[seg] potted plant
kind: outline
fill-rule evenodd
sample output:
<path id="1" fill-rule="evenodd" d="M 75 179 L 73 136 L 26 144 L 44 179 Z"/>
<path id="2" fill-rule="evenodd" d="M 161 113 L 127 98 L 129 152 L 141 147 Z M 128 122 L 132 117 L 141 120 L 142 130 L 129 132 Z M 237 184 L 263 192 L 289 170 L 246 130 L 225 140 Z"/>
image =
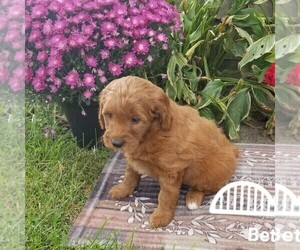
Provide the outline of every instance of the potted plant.
<path id="1" fill-rule="evenodd" d="M 25 13 L 26 19 L 25 25 L 26 31 L 26 60 L 25 79 L 27 88 L 38 94 L 43 94 L 47 99 L 56 101 L 62 104 L 74 134 L 80 125 L 88 121 L 88 129 L 94 135 L 93 124 L 97 125 L 97 106 L 92 104 L 97 102 L 98 95 L 107 83 L 117 77 L 128 75 L 135 75 L 145 77 L 159 83 L 159 78 L 165 72 L 171 46 L 170 41 L 172 32 L 180 29 L 179 15 L 175 7 L 162 0 L 131 0 L 127 1 L 119 0 L 68 0 L 64 1 L 54 0 L 39 1 L 35 0 L 27 0 Z M 78 131 L 79 143 L 86 146 L 88 142 L 82 140 L 82 132 Z M 71 122 L 72 114 L 79 114 L 75 121 Z M 93 122 L 88 120 L 88 116 L 92 118 Z M 93 106 L 96 108 L 91 112 Z"/>

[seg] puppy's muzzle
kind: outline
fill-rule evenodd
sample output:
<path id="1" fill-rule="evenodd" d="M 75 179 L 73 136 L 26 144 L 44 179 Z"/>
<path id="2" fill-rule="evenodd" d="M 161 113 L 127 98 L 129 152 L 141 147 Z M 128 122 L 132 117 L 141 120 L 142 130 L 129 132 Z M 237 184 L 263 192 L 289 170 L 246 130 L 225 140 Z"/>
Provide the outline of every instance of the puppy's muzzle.
<path id="1" fill-rule="evenodd" d="M 112 141 L 112 145 L 117 148 L 121 148 L 124 144 L 124 141 L 120 139 L 113 139 Z"/>

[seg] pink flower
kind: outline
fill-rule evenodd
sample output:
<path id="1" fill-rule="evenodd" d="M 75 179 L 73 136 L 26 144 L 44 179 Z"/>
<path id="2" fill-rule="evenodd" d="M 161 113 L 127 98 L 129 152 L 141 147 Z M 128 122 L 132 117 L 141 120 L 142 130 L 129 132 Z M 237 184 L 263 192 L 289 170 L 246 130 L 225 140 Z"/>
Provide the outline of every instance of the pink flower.
<path id="1" fill-rule="evenodd" d="M 138 30 L 138 34 L 139 36 L 143 36 L 147 34 L 148 33 L 148 29 L 144 28 L 140 28 L 142 29 Z"/>
<path id="2" fill-rule="evenodd" d="M 22 77 L 18 77 L 14 76 L 10 78 L 9 83 L 10 88 L 15 92 L 19 91 L 23 89 L 24 89 L 24 81 Z"/>
<path id="3" fill-rule="evenodd" d="M 107 78 L 105 76 L 101 76 L 100 79 L 101 84 L 102 83 L 106 83 L 107 82 Z"/>
<path id="4" fill-rule="evenodd" d="M 127 29 L 131 29 L 132 25 L 131 27 L 131 23 L 130 20 L 124 20 L 123 23 L 119 24 L 124 28 Z"/>
<path id="5" fill-rule="evenodd" d="M 32 30 L 28 39 L 29 42 L 35 42 L 41 39 L 41 32 L 38 30 Z"/>
<path id="6" fill-rule="evenodd" d="M 38 40 L 40 41 L 35 42 L 34 45 L 35 43 L 35 48 L 38 50 L 44 48 L 44 43 L 43 45 L 42 41 Z"/>
<path id="7" fill-rule="evenodd" d="M 150 9 L 157 10 L 155 9 L 159 6 L 158 5 L 156 1 L 152 1 L 150 0 L 147 5 L 147 7 L 149 7 Z"/>
<path id="8" fill-rule="evenodd" d="M 77 24 L 79 24 L 84 22 L 88 20 L 89 18 L 89 17 L 86 12 L 80 12 L 80 13 L 73 17 L 73 22 Z"/>
<path id="9" fill-rule="evenodd" d="M 52 93 L 56 93 L 58 91 L 58 87 L 55 85 L 50 85 L 50 92 Z"/>
<path id="10" fill-rule="evenodd" d="M 92 68 L 96 68 L 98 65 L 98 63 L 96 57 L 95 57 L 91 55 L 87 55 L 89 56 L 85 56 L 84 60 L 88 67 Z"/>
<path id="11" fill-rule="evenodd" d="M 8 69 L 4 66 L 0 64 L 0 83 L 3 83 L 8 80 L 9 73 Z"/>
<path id="12" fill-rule="evenodd" d="M 22 51 L 18 51 L 15 53 L 14 60 L 18 62 L 24 62 L 25 58 L 25 53 L 22 49 Z"/>
<path id="13" fill-rule="evenodd" d="M 138 54 L 147 54 L 149 51 L 149 44 L 147 40 L 143 39 L 139 41 L 138 41 L 135 43 L 133 48 L 134 52 L 136 52 Z"/>
<path id="14" fill-rule="evenodd" d="M 74 34 L 69 37 L 69 45 L 72 47 L 76 47 L 84 45 L 87 42 L 88 38 L 88 37 L 78 33 Z"/>
<path id="15" fill-rule="evenodd" d="M 52 30 L 52 20 L 47 19 L 44 24 L 43 27 L 43 33 L 47 35 L 51 34 Z"/>
<path id="16" fill-rule="evenodd" d="M 83 94 L 85 98 L 86 99 L 90 99 L 91 98 L 93 94 L 90 90 L 86 89 Z"/>
<path id="17" fill-rule="evenodd" d="M 63 32 L 65 28 L 66 28 L 68 24 L 67 21 L 63 20 L 56 20 L 53 25 L 54 31 L 59 33 Z"/>
<path id="18" fill-rule="evenodd" d="M 96 2 L 92 1 L 90 2 L 88 2 L 83 5 L 83 8 L 88 11 L 91 11 L 97 8 L 98 6 L 98 4 Z"/>
<path id="19" fill-rule="evenodd" d="M 135 15 L 137 15 L 141 13 L 139 9 L 135 7 L 133 7 L 129 9 L 130 14 Z"/>
<path id="20" fill-rule="evenodd" d="M 42 62 L 46 61 L 46 60 L 48 56 L 47 57 L 47 53 L 44 49 L 43 51 L 40 51 L 37 56 L 37 60 L 40 62 Z"/>
<path id="21" fill-rule="evenodd" d="M 159 33 L 156 37 L 157 41 L 167 43 L 168 41 L 168 40 L 167 36 L 163 33 Z"/>
<path id="22" fill-rule="evenodd" d="M 14 29 L 15 30 L 9 30 L 6 34 L 4 38 L 4 41 L 8 43 L 13 42 L 13 41 L 18 39 L 19 35 L 19 31 Z M 39 31 L 33 31 L 35 32 L 31 33 L 30 39 L 39 39 Z"/>
<path id="23" fill-rule="evenodd" d="M 56 73 L 57 70 L 54 68 L 49 68 L 48 66 L 47 71 L 47 73 L 50 77 L 52 81 L 55 77 Z"/>
<path id="24" fill-rule="evenodd" d="M 125 67 L 128 68 L 134 67 L 137 63 L 138 60 L 135 54 L 131 52 L 130 52 L 126 54 L 122 57 L 122 61 Z"/>
<path id="25" fill-rule="evenodd" d="M 76 70 L 72 70 L 66 75 L 65 80 L 67 85 L 71 86 L 71 88 L 75 88 L 74 87 L 79 85 L 80 81 L 80 78 L 78 72 Z"/>
<path id="26" fill-rule="evenodd" d="M 99 77 L 104 76 L 104 71 L 102 69 L 98 69 L 97 72 L 97 73 Z"/>
<path id="27" fill-rule="evenodd" d="M 46 78 L 47 72 L 47 68 L 44 66 L 42 66 L 38 68 L 35 73 L 37 74 L 35 75 L 41 78 Z"/>
<path id="28" fill-rule="evenodd" d="M 46 8 L 41 4 L 39 5 L 37 5 L 33 6 L 32 10 L 31 15 L 33 18 L 39 18 L 47 16 L 47 12 L 48 12 Z"/>
<path id="29" fill-rule="evenodd" d="M 107 48 L 111 49 L 115 49 L 113 48 L 117 47 L 118 43 L 118 40 L 114 38 L 108 38 L 110 39 L 106 39 L 104 42 L 104 44 Z"/>
<path id="30" fill-rule="evenodd" d="M 131 18 L 131 25 L 134 27 L 138 27 L 140 25 L 142 17 L 140 16 L 135 16 Z"/>
<path id="31" fill-rule="evenodd" d="M 161 74 L 162 79 L 167 79 L 167 74 Z"/>
<path id="32" fill-rule="evenodd" d="M 123 71 L 121 65 L 110 62 L 108 65 L 109 69 L 109 70 L 113 76 L 118 76 L 123 73 L 121 72 Z"/>
<path id="33" fill-rule="evenodd" d="M 163 44 L 162 49 L 164 50 L 168 50 L 168 44 L 164 43 L 166 44 Z"/>
<path id="34" fill-rule="evenodd" d="M 67 12 L 71 12 L 69 13 L 75 12 L 76 7 L 75 6 L 73 2 L 74 1 L 68 0 L 62 2 L 63 6 L 66 11 Z"/>
<path id="35" fill-rule="evenodd" d="M 56 55 L 58 56 L 50 56 L 48 60 L 48 67 L 53 68 L 61 68 L 63 63 L 62 60 L 62 59 L 61 55 Z"/>
<path id="36" fill-rule="evenodd" d="M 83 82 L 84 86 L 89 87 L 93 87 L 95 82 L 95 79 L 93 75 L 94 74 L 86 73 L 85 72 Z"/>
<path id="37" fill-rule="evenodd" d="M 59 34 L 52 36 L 50 40 L 49 41 L 49 45 L 52 47 L 56 47 L 58 43 L 59 43 L 65 40 L 66 38 L 63 36 L 65 35 Z"/>
<path id="38" fill-rule="evenodd" d="M 59 39 L 55 45 L 53 44 L 52 46 L 57 48 L 57 49 L 62 51 L 66 50 L 68 42 L 67 43 L 67 38 L 66 40 L 63 36 L 60 41 Z"/>
<path id="39" fill-rule="evenodd" d="M 110 22 L 103 22 L 100 27 L 101 32 L 103 36 L 108 35 L 110 35 L 116 32 L 117 31 L 117 27 L 114 23 Z"/>
<path id="40" fill-rule="evenodd" d="M 25 78 L 29 86 L 38 91 L 53 96 L 56 92 L 57 98 L 68 99 L 74 96 L 78 96 L 79 100 L 90 99 L 92 94 L 99 88 L 98 84 L 105 84 L 114 76 L 120 76 L 125 69 L 130 69 L 132 74 L 139 74 L 143 66 L 150 68 L 155 56 L 163 50 L 169 49 L 168 39 L 171 34 L 171 30 L 180 27 L 179 15 L 174 6 L 162 0 L 56 0 L 50 1 L 26 0 L 25 23 L 19 23 L 19 17 L 15 14 L 20 14 L 21 5 L 14 9 L 13 7 L 16 0 L 3 0 L 4 11 L 13 15 L 11 19 L 0 13 L 0 30 L 5 35 L 0 38 L 0 42 L 8 44 L 8 56 L 16 61 L 22 62 L 24 55 L 20 52 L 10 53 L 12 47 L 16 51 L 21 51 L 24 46 L 21 42 L 22 28 L 26 38 L 27 47 L 26 54 L 26 71 Z M 9 77 L 9 72 L 13 72 L 14 68 L 7 68 Z M 166 65 L 165 61 L 156 61 L 160 64 Z M 162 72 L 150 72 L 157 75 Z M 20 74 L 15 71 L 14 76 Z"/>
<path id="41" fill-rule="evenodd" d="M 33 70 L 29 67 L 25 67 L 25 82 L 28 83 L 32 78 L 33 74 Z M 0 68 L 0 83 L 1 81 L 1 66 Z"/>
<path id="42" fill-rule="evenodd" d="M 34 29 L 41 29 L 42 25 L 43 25 L 42 22 L 38 21 L 33 21 L 31 25 L 31 28 Z M 15 28 L 19 28 L 17 27 L 19 26 L 15 27 Z M 11 25 L 11 23 L 9 24 Z M 13 27 L 9 27 L 11 28 Z"/>
<path id="43" fill-rule="evenodd" d="M 50 6 L 49 4 L 49 9 L 53 11 L 58 12 L 61 8 L 62 7 L 60 3 L 57 1 L 51 1 Z"/>
<path id="44" fill-rule="evenodd" d="M 153 58 L 150 54 L 147 58 L 148 61 L 151 62 L 153 61 Z"/>
<path id="45" fill-rule="evenodd" d="M 16 68 L 13 72 L 13 76 L 19 78 L 23 79 L 24 78 L 24 74 L 25 70 L 23 66 L 20 66 Z"/>
<path id="46" fill-rule="evenodd" d="M 113 9 L 113 10 L 116 14 L 116 15 L 120 16 L 124 16 L 128 14 L 126 13 L 128 13 L 126 4 L 116 4 Z"/>
<path id="47" fill-rule="evenodd" d="M 83 24 L 82 27 L 82 31 L 84 35 L 88 35 L 89 36 L 93 34 L 94 30 L 94 26 L 92 25 L 87 25 Z"/>
<path id="48" fill-rule="evenodd" d="M 38 92 L 39 92 L 45 89 L 46 88 L 46 84 L 44 79 L 43 78 L 39 76 L 35 76 L 32 81 L 32 85 L 33 85 L 35 91 Z"/>
<path id="49" fill-rule="evenodd" d="M 53 82 L 56 87 L 60 87 L 62 82 L 61 79 L 55 77 L 53 80 Z"/>
<path id="50" fill-rule="evenodd" d="M 7 15 L 4 15 L 0 14 L 0 30 L 4 29 L 7 25 L 8 20 Z M 27 21 L 27 25 L 29 21 L 30 23 L 30 20 L 26 18 L 25 21 Z"/>

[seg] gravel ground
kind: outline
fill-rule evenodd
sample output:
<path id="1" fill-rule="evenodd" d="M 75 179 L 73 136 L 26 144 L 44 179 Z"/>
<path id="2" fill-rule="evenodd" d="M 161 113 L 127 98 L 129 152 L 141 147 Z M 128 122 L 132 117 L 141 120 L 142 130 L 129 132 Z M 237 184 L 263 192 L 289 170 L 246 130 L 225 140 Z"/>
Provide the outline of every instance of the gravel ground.
<path id="1" fill-rule="evenodd" d="M 265 132 L 264 127 L 264 123 L 256 121 L 257 125 L 255 127 L 251 127 L 245 124 L 243 124 L 241 125 L 240 134 L 240 138 L 235 142 L 244 143 L 248 143 L 267 144 L 274 144 L 275 142 L 270 136 L 264 135 Z"/>

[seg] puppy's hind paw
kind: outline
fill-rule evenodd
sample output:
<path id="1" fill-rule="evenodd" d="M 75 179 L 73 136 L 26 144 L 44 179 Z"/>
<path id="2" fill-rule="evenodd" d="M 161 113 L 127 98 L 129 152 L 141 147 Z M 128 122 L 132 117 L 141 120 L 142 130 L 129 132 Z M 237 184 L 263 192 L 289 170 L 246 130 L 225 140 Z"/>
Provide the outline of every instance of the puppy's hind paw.
<path id="1" fill-rule="evenodd" d="M 189 210 L 194 210 L 198 209 L 201 204 L 203 200 L 205 195 L 204 192 L 202 192 L 195 190 L 191 190 L 187 193 L 186 198 L 186 206 L 187 206 Z"/>
<path id="2" fill-rule="evenodd" d="M 199 208 L 199 205 L 195 202 L 191 202 L 186 204 L 189 210 L 195 210 Z"/>

